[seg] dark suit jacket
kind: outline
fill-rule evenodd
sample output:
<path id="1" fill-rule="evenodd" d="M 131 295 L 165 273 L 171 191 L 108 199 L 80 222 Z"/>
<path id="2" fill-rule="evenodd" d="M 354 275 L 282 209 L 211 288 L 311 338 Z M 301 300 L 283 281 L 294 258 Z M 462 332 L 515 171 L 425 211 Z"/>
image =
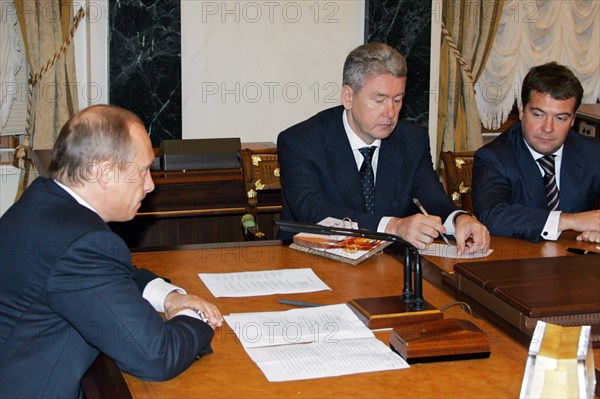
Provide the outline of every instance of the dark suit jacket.
<path id="1" fill-rule="evenodd" d="M 279 159 L 281 167 L 282 195 L 283 202 L 282 219 L 316 223 L 329 216 L 341 219 L 348 217 L 357 222 L 361 228 L 376 230 L 382 216 L 405 217 L 419 212 L 411 199 L 416 196 L 430 213 L 439 216 L 444 220 L 457 208 L 446 196 L 438 176 L 433 168 L 427 132 L 423 129 L 400 121 L 391 136 L 382 141 L 378 161 L 375 192 L 375 214 L 368 214 L 366 210 L 359 173 L 342 121 L 343 106 L 338 106 L 321 112 L 311 118 L 292 127 L 281 133 L 278 138 Z"/>
<path id="2" fill-rule="evenodd" d="M 472 194 L 475 211 L 480 221 L 487 226 L 492 235 L 522 238 L 532 241 L 538 241 L 549 214 L 542 174 L 525 143 L 521 129 L 521 123 L 517 122 L 492 142 L 478 150 L 475 155 L 472 188 Z M 581 135 L 571 130 L 565 140 L 560 175 L 560 210 L 567 212 L 579 212 L 593 210 L 600 196 L 600 140 Z"/>
<path id="3" fill-rule="evenodd" d="M 100 351 L 112 358 L 121 369 L 141 379 L 162 380 L 171 378 L 182 372 L 199 356 L 209 352 L 213 331 L 205 322 L 181 315 L 166 322 L 140 294 L 146 284 L 157 276 L 147 270 L 137 269 L 132 265 L 129 249 L 98 215 L 78 203 L 52 180 L 38 177 L 20 198 L 0 219 L 0 347 L 0 398 L 26 398 L 49 397 L 74 398 L 78 397 L 80 378 Z"/>

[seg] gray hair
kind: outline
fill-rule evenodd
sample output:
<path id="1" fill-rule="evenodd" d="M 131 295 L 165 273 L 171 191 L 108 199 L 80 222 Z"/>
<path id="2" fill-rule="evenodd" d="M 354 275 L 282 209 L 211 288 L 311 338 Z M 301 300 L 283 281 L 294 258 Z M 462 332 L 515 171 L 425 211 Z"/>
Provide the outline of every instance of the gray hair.
<path id="1" fill-rule="evenodd" d="M 345 61 L 343 72 L 343 84 L 348 85 L 356 92 L 360 91 L 364 83 L 366 77 L 378 76 L 382 74 L 390 74 L 396 77 L 405 77 L 407 73 L 406 59 L 398 51 L 387 45 L 382 43 L 368 43 L 360 46 L 350 52 Z"/>
<path id="2" fill-rule="evenodd" d="M 54 178 L 64 184 L 78 185 L 89 179 L 90 167 L 106 161 L 114 162 L 125 169 L 127 163 L 133 159 L 134 153 L 130 131 L 131 126 L 137 124 L 143 126 L 143 122 L 134 114 L 122 108 L 111 105 L 95 105 L 73 115 L 62 128 L 53 148 L 51 161 L 48 172 L 50 178 Z"/>

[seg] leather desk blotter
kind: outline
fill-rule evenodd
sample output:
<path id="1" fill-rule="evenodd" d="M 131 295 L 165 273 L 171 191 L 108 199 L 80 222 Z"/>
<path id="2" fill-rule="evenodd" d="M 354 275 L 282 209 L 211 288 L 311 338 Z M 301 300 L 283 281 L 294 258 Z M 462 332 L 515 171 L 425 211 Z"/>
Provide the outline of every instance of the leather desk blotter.
<path id="1" fill-rule="evenodd" d="M 571 256 L 512 260 L 484 261 L 455 264 L 454 287 L 488 309 L 501 318 L 531 337 L 538 320 L 564 326 L 592 325 L 592 342 L 600 341 L 598 330 L 600 326 L 600 256 L 596 255 Z"/>
<path id="2" fill-rule="evenodd" d="M 486 358 L 490 356 L 490 347 L 486 335 L 479 328 L 469 321 L 458 319 L 442 319 L 420 323 L 409 324 L 394 329 L 390 342 L 392 349 L 398 353 L 409 363 L 424 363 L 429 362 Z"/>

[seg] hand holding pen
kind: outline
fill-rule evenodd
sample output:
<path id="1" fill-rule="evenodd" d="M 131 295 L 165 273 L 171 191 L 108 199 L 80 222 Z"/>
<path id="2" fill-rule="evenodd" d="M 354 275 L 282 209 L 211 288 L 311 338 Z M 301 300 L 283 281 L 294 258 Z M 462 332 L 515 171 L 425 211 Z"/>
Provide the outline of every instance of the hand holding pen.
<path id="1" fill-rule="evenodd" d="M 441 231 L 445 231 L 440 217 L 431 215 L 425 215 L 421 213 L 417 213 L 406 217 L 392 217 L 389 221 L 385 229 L 385 233 L 396 235 L 419 249 L 425 249 L 429 247 L 435 239 L 439 237 Z"/>
<path id="2" fill-rule="evenodd" d="M 429 216 L 429 214 L 417 198 L 413 198 L 413 201 L 415 204 L 419 209 L 425 216 Z M 441 238 L 446 244 L 446 245 L 450 246 L 450 244 L 446 236 L 440 231 L 438 231 L 439 234 Z"/>

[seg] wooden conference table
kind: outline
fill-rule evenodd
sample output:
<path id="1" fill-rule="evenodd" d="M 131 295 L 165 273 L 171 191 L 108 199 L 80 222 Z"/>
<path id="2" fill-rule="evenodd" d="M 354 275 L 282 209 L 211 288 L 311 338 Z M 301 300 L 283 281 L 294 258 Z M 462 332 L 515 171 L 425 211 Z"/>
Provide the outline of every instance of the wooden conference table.
<path id="1" fill-rule="evenodd" d="M 491 356 L 486 359 L 454 361 L 411 365 L 409 369 L 298 381 L 270 383 L 248 356 L 232 330 L 226 325 L 216 330 L 212 345 L 214 353 L 200 360 L 179 376 L 167 382 L 144 382 L 125 373 L 122 374 L 132 398 L 240 398 L 244 397 L 267 398 L 321 398 L 344 397 L 363 398 L 400 397 L 423 398 L 443 397 L 448 398 L 513 398 L 519 395 L 528 350 L 485 320 L 470 316 L 457 305 L 444 310 L 445 317 L 471 320 L 486 333 L 491 347 Z M 151 269 L 192 293 L 205 297 L 217 304 L 223 313 L 285 310 L 291 307 L 277 303 L 282 297 L 326 304 L 345 303 L 354 298 L 395 295 L 401 294 L 403 273 L 402 266 L 391 254 L 379 254 L 356 267 L 290 249 L 277 240 L 258 243 L 208 244 L 169 251 L 135 253 L 132 258 L 137 266 Z M 333 290 L 312 293 L 238 298 L 214 298 L 198 277 L 199 272 L 229 272 L 252 271 L 283 268 L 311 268 Z M 553 242 L 533 244 L 519 240 L 503 238 L 493 238 L 492 245 L 494 252 L 488 260 L 568 255 L 566 248 L 572 246 L 594 250 L 594 245 L 580 243 L 568 238 Z M 424 281 L 424 295 L 427 302 L 439 308 L 456 300 L 428 281 Z M 428 276 L 435 284 L 443 273 L 451 272 L 455 260 L 427 257 Z M 374 333 L 384 342 L 388 344 L 391 332 L 387 330 Z M 596 366 L 600 365 L 600 353 L 597 348 L 594 353 Z"/>

